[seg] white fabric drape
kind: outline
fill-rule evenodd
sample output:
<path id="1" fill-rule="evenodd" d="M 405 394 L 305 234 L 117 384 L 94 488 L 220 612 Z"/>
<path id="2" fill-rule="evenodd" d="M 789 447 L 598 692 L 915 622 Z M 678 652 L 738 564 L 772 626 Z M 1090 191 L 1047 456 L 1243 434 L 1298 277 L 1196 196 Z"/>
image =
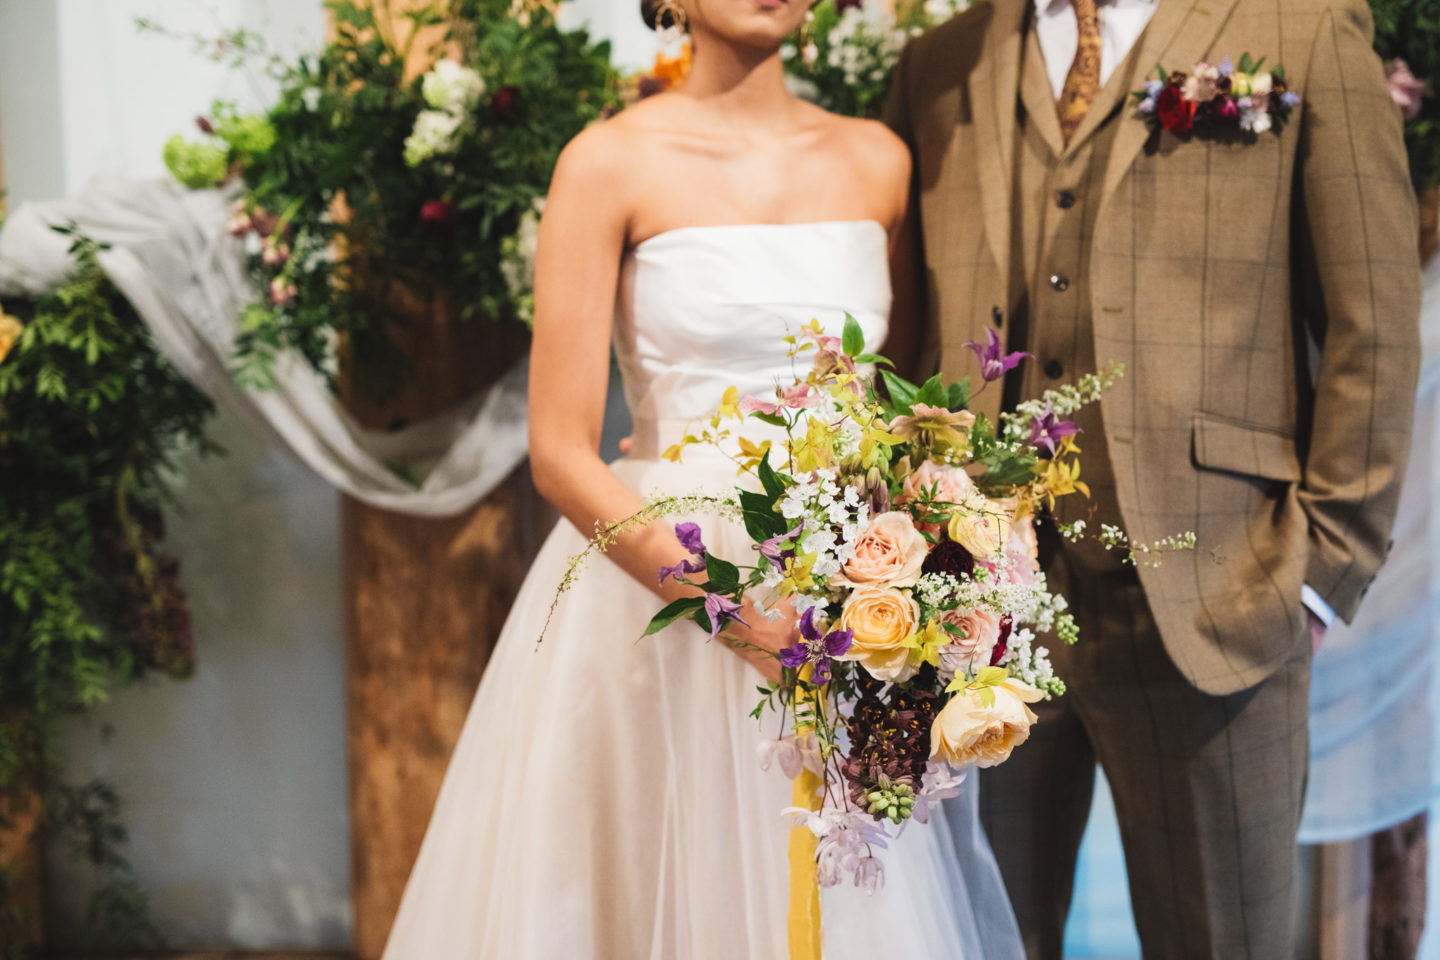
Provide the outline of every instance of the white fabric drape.
<path id="1" fill-rule="evenodd" d="M 1425 270 L 1422 318 L 1423 361 L 1412 450 L 1394 534 L 1394 547 L 1351 625 L 1337 624 L 1329 631 L 1312 669 L 1311 772 L 1300 836 L 1302 843 L 1333 843 L 1360 838 L 1408 819 L 1440 800 L 1440 582 L 1440 562 L 1436 555 L 1440 539 L 1440 444 L 1435 437 L 1440 425 L 1440 261 L 1437 257 Z"/>
<path id="2" fill-rule="evenodd" d="M 297 355 L 283 354 L 276 363 L 276 387 L 266 390 L 239 387 L 231 377 L 230 367 L 239 311 L 258 295 L 246 272 L 243 246 L 224 227 L 232 194 L 214 190 L 191 191 L 168 179 L 140 180 L 98 177 L 75 199 L 21 205 L 0 229 L 0 295 L 37 295 L 54 288 L 69 270 L 68 239 L 51 228 L 74 221 L 86 235 L 111 247 L 99 255 L 102 268 L 140 314 L 162 350 L 177 368 L 215 401 L 282 446 L 333 486 L 373 506 L 416 515 L 441 516 L 457 514 L 481 500 L 523 460 L 526 454 L 526 363 L 518 364 L 482 396 L 457 411 L 391 433 L 364 430 L 342 409 L 322 377 Z M 402 459 L 429 469 L 419 487 L 411 486 L 385 465 Z"/>

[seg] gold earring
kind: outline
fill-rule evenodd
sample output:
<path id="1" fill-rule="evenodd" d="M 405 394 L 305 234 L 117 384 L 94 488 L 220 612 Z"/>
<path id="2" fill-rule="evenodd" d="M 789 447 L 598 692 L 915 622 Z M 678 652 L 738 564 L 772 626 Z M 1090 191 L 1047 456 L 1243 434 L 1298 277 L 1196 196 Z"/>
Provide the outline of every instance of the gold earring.
<path id="1" fill-rule="evenodd" d="M 808 8 L 798 34 L 797 41 L 797 46 L 801 53 L 801 57 L 806 64 L 813 64 L 818 57 L 818 49 L 815 43 L 815 15 L 813 7 Z"/>
<path id="2" fill-rule="evenodd" d="M 688 32 L 688 18 L 682 6 L 675 0 L 661 0 L 656 10 L 655 25 L 660 44 L 666 48 L 682 42 Z M 667 15 L 669 20 L 668 26 L 666 23 Z"/>

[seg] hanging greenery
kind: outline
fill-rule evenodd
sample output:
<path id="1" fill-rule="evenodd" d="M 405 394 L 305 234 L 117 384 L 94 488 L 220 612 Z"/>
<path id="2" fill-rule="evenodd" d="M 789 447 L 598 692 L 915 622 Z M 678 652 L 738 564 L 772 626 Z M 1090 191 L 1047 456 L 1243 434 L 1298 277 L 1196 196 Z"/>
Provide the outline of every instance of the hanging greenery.
<path id="1" fill-rule="evenodd" d="M 1406 115 L 1406 136 L 1413 180 L 1418 189 L 1440 186 L 1440 102 L 1435 95 L 1440 89 L 1440 0 L 1370 0 L 1375 19 L 1377 51 L 1386 62 L 1392 93 Z"/>
<path id="2" fill-rule="evenodd" d="M 103 703 L 112 687 L 152 672 L 183 678 L 194 668 L 191 628 L 175 560 L 160 551 L 165 474 L 181 448 L 212 449 L 202 433 L 213 406 L 160 355 L 141 320 L 97 266 L 98 245 L 66 229 L 73 238 L 74 273 L 52 293 L 31 302 L 8 298 L 0 306 L 0 546 L 0 794 L 15 795 L 56 769 L 51 733 L 57 720 Z M 96 926 L 114 929 L 138 897 L 116 848 L 123 836 L 113 822 L 118 800 L 102 785 L 71 789 L 53 783 L 46 797 L 46 823 L 51 835 L 83 837 L 78 846 L 109 881 L 101 883 L 90 913 Z"/>
<path id="3" fill-rule="evenodd" d="M 242 116 L 223 103 L 198 122 L 209 139 L 191 144 L 174 137 L 164 152 L 169 169 L 187 186 L 208 187 L 235 175 L 245 184 L 230 227 L 249 242 L 251 267 L 263 296 L 245 310 L 238 346 L 241 371 L 250 382 L 265 383 L 276 352 L 293 346 L 321 371 L 334 372 L 337 344 L 343 336 L 362 361 L 385 360 L 391 353 L 384 331 L 386 285 L 398 284 L 465 305 L 466 313 L 502 321 L 529 320 L 532 301 L 533 248 L 538 211 L 562 146 L 617 102 L 608 44 L 593 42 L 584 31 L 561 30 L 549 6 L 499 0 L 448 0 L 392 11 L 387 0 L 369 4 L 343 0 L 325 3 L 335 25 L 333 37 L 319 52 L 288 65 L 266 58 L 281 87 L 278 100 L 265 116 Z M 256 48 L 252 35 L 227 40 L 227 49 Z M 407 76 L 406 63 L 435 64 L 420 76 Z"/>

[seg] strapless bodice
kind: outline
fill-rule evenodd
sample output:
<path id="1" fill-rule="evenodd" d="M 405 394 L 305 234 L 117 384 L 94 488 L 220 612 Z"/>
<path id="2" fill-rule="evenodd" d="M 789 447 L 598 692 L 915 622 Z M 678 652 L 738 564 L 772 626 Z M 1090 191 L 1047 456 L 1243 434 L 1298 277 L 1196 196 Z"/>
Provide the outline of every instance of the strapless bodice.
<path id="1" fill-rule="evenodd" d="M 742 395 L 772 396 L 776 383 L 789 384 L 796 373 L 783 338 L 814 319 L 832 335 L 840 336 L 847 311 L 863 326 L 867 349 L 878 349 L 886 335 L 891 298 L 886 230 L 875 221 L 835 221 L 814 223 L 699 226 L 671 230 L 638 244 L 626 256 L 620 281 L 614 340 L 627 400 L 639 434 L 641 424 L 678 424 L 711 416 L 728 386 L 737 386 Z"/>

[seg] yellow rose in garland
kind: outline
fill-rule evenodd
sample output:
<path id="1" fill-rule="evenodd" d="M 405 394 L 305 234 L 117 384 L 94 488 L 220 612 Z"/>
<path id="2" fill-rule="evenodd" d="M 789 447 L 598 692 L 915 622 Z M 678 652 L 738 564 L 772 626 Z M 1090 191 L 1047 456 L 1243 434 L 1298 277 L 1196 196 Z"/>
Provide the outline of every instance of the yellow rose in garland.
<path id="1" fill-rule="evenodd" d="M 16 317 L 6 314 L 0 308 L 0 362 L 4 361 L 15 345 L 23 331 L 24 327 Z"/>

